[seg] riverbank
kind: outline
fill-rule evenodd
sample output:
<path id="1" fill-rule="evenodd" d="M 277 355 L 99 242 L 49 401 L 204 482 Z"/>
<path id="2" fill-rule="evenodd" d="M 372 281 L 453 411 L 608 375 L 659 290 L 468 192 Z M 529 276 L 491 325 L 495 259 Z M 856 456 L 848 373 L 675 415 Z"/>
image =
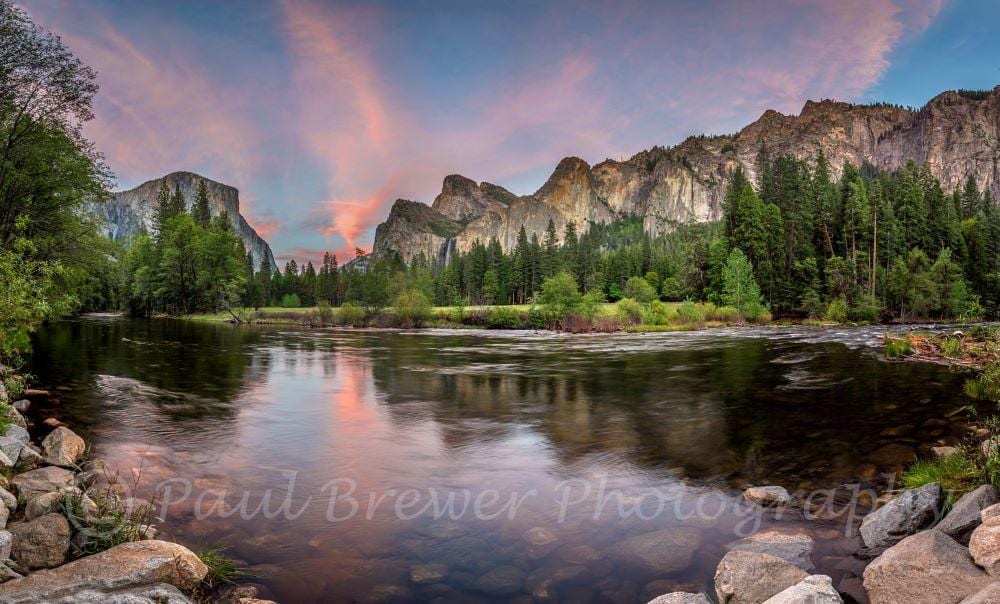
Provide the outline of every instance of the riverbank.
<path id="1" fill-rule="evenodd" d="M 131 483 L 97 459 L 88 458 L 88 443 L 54 417 L 41 418 L 59 402 L 49 391 L 26 388 L 27 379 L 0 365 L 0 569 L 0 601 L 14 603 L 45 602 L 93 602 L 126 601 L 137 604 L 169 601 L 173 604 L 191 604 L 195 602 L 261 603 L 255 585 L 240 586 L 230 583 L 237 574 L 226 558 L 210 548 L 199 555 L 179 544 L 160 538 L 154 516 L 154 504 L 132 495 L 138 476 Z"/>

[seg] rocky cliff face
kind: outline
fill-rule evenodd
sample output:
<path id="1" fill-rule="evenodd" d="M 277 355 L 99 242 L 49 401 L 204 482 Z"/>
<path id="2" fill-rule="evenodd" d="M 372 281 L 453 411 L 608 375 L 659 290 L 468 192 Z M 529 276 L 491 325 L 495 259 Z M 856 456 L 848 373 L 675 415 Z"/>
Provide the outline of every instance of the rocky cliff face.
<path id="1" fill-rule="evenodd" d="M 454 175 L 446 177 L 442 190 L 431 207 L 411 201 L 397 201 L 388 219 L 377 228 L 374 251 L 396 250 L 407 260 L 422 251 L 431 258 L 445 259 L 452 250 L 466 250 L 477 240 L 484 242 L 496 237 L 505 251 L 513 248 L 520 227 L 541 237 L 551 217 L 560 233 L 569 220 L 584 230 L 590 222 L 608 221 L 624 215 L 643 215 L 646 230 L 663 234 L 682 222 L 718 220 L 727 181 L 739 166 L 754 180 L 761 156 L 812 158 L 822 149 L 837 177 L 845 161 L 857 165 L 866 162 L 892 171 L 910 160 L 928 164 L 946 189 L 955 189 L 971 175 L 983 189 L 991 187 L 996 200 L 1000 193 L 1000 85 L 982 99 L 949 91 L 937 96 L 918 111 L 883 105 L 858 105 L 833 101 L 807 101 L 799 115 L 784 115 L 770 109 L 735 135 L 691 137 L 673 148 L 654 147 L 623 161 L 606 160 L 592 167 L 579 158 L 562 159 L 547 182 L 535 194 L 518 197 L 499 187 Z"/>
<path id="2" fill-rule="evenodd" d="M 98 208 L 106 219 L 104 223 L 105 234 L 112 239 L 121 240 L 138 233 L 144 228 L 148 233 L 152 228 L 157 194 L 161 181 L 165 181 L 171 192 L 179 185 L 189 210 L 194 201 L 199 181 L 205 181 L 211 200 L 211 213 L 213 217 L 226 211 L 235 231 L 244 242 L 244 246 L 253 254 L 255 266 L 259 266 L 262 258 L 266 258 L 270 263 L 273 271 L 277 269 L 272 252 L 268 244 L 247 222 L 239 211 L 239 194 L 236 188 L 211 180 L 190 172 L 175 172 L 158 179 L 148 181 L 132 189 L 115 193 L 110 201 Z"/>

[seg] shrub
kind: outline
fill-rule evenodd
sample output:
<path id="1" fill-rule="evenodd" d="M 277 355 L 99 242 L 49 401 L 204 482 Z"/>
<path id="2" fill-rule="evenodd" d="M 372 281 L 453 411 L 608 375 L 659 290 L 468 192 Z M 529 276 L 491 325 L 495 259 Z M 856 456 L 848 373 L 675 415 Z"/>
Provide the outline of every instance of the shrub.
<path id="1" fill-rule="evenodd" d="M 582 297 L 578 289 L 575 277 L 568 272 L 564 271 L 543 280 L 538 298 L 539 303 L 544 306 L 545 311 L 551 320 L 558 322 L 571 313 L 578 310 L 582 302 Z"/>
<path id="2" fill-rule="evenodd" d="M 564 331 L 572 333 L 585 333 L 591 331 L 591 320 L 580 315 L 575 314 L 571 314 L 564 317 L 560 323 L 560 328 Z"/>
<path id="3" fill-rule="evenodd" d="M 630 326 L 640 324 L 643 314 L 643 306 L 637 301 L 630 298 L 625 298 L 617 302 L 616 307 L 616 313 L 619 323 L 624 326 Z"/>
<path id="4" fill-rule="evenodd" d="M 884 350 L 887 357 L 894 358 L 909 355 L 911 352 L 911 345 L 908 338 L 902 340 L 887 338 L 884 341 Z"/>
<path id="5" fill-rule="evenodd" d="M 685 322 L 690 323 L 695 323 L 704 320 L 704 317 L 698 306 L 694 301 L 687 299 L 680 306 L 677 311 L 678 316 Z"/>
<path id="6" fill-rule="evenodd" d="M 962 340 L 959 338 L 945 336 L 941 338 L 939 345 L 943 356 L 951 358 L 957 358 L 963 356 L 963 349 Z"/>
<path id="7" fill-rule="evenodd" d="M 648 303 L 657 297 L 656 290 L 642 277 L 635 276 L 629 278 L 625 284 L 622 293 L 626 299 L 630 298 L 642 304 Z"/>
<path id="8" fill-rule="evenodd" d="M 842 323 L 846 321 L 848 317 L 848 305 L 845 297 L 840 296 L 829 303 L 824 316 L 825 320 L 837 323 Z"/>
<path id="9" fill-rule="evenodd" d="M 324 325 L 329 325 L 334 323 L 334 313 L 329 302 L 325 300 L 320 300 L 317 305 L 317 317 L 320 323 Z"/>
<path id="10" fill-rule="evenodd" d="M 597 314 L 602 304 L 604 304 L 606 299 L 602 291 L 596 290 L 592 290 L 583 295 L 579 308 L 579 314 L 588 319 L 593 319 Z"/>
<path id="11" fill-rule="evenodd" d="M 710 317 L 706 312 L 706 320 L 711 320 L 726 323 L 731 323 L 740 321 L 741 315 L 739 311 L 735 308 L 730 306 L 724 306 L 720 307 L 713 307 Z M 761 309 L 759 312 L 763 312 Z M 750 317 L 745 317 L 749 319 Z"/>
<path id="12" fill-rule="evenodd" d="M 513 308 L 505 306 L 499 306 L 489 309 L 487 318 L 489 327 L 495 329 L 516 329 L 523 328 L 525 321 L 517 310 Z"/>
<path id="13" fill-rule="evenodd" d="M 679 280 L 674 277 L 667 277 L 662 281 L 661 288 L 661 294 L 662 298 L 668 301 L 680 301 L 682 298 L 683 288 Z"/>
<path id="14" fill-rule="evenodd" d="M 657 300 L 654 300 L 648 304 L 642 317 L 642 322 L 647 325 L 665 325 L 677 318 L 677 310 Z"/>
<path id="15" fill-rule="evenodd" d="M 545 310 L 533 304 L 528 311 L 528 324 L 533 329 L 546 329 L 549 323 L 546 311 Z"/>
<path id="16" fill-rule="evenodd" d="M 854 305 L 850 310 L 849 315 L 854 321 L 873 323 L 878 322 L 881 318 L 883 310 L 882 305 L 879 299 L 869 294 L 865 294 L 858 297 Z"/>
<path id="17" fill-rule="evenodd" d="M 431 303 L 423 293 L 416 289 L 409 289 L 398 295 L 395 301 L 395 314 L 401 326 L 406 328 L 422 326 L 429 318 L 431 314 Z"/>
<path id="18" fill-rule="evenodd" d="M 285 294 L 282 298 L 279 305 L 284 308 L 299 308 L 301 304 L 299 296 L 293 293 L 291 294 Z"/>
<path id="19" fill-rule="evenodd" d="M 366 311 L 362 308 L 357 306 L 350 302 L 346 302 L 339 308 L 339 320 L 342 324 L 357 327 L 362 327 L 365 323 Z"/>

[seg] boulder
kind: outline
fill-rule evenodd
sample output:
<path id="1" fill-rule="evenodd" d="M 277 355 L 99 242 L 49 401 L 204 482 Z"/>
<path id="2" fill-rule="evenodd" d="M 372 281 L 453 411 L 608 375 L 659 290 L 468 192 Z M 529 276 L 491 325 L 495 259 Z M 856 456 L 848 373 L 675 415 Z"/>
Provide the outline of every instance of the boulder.
<path id="1" fill-rule="evenodd" d="M 0 561 L 10 560 L 13 542 L 13 536 L 11 532 L 4 530 L 0 531 Z"/>
<path id="2" fill-rule="evenodd" d="M 953 506 L 946 516 L 935 526 L 935 530 L 940 530 L 962 544 L 968 544 L 972 531 L 981 524 L 982 511 L 1000 501 L 1000 492 L 991 485 L 984 485 L 962 496 Z"/>
<path id="3" fill-rule="evenodd" d="M 90 592 L 104 596 L 104 600 L 95 598 L 94 602 L 105 602 L 111 599 L 110 595 L 131 589 L 143 588 L 147 589 L 164 583 L 180 589 L 193 589 L 204 579 L 208 570 L 195 554 L 178 544 L 154 540 L 121 544 L 106 551 L 91 555 L 50 570 L 44 570 L 0 585 L 0 601 L 11 604 L 45 601 L 80 601 L 77 594 Z"/>
<path id="4" fill-rule="evenodd" d="M 28 426 L 26 420 L 18 409 L 14 407 L 12 407 L 7 410 L 7 418 L 9 423 L 27 429 Z"/>
<path id="5" fill-rule="evenodd" d="M 72 466 L 77 463 L 86 451 L 86 445 L 83 439 L 66 427 L 58 427 L 49 434 L 42 442 L 42 451 L 47 464 L 59 466 Z"/>
<path id="6" fill-rule="evenodd" d="M 0 505 L 0 529 L 5 529 L 11 512 L 5 505 Z"/>
<path id="7" fill-rule="evenodd" d="M 16 475 L 11 481 L 19 496 L 28 502 L 35 496 L 69 487 L 75 486 L 75 475 L 69 470 L 54 466 L 47 466 Z"/>
<path id="8" fill-rule="evenodd" d="M 967 596 L 975 593 L 992 581 L 988 574 L 975 565 L 969 551 L 952 538 L 939 531 L 930 530 L 907 537 L 887 550 L 864 570 L 864 585 L 872 604 L 888 604 L 902 602 L 956 602 Z"/>
<path id="9" fill-rule="evenodd" d="M 50 513 L 62 513 L 63 501 L 68 493 L 80 494 L 79 490 L 74 488 L 68 488 L 41 494 L 31 499 L 25 506 L 25 520 L 31 520 Z"/>
<path id="10" fill-rule="evenodd" d="M 610 548 L 610 553 L 624 564 L 650 574 L 661 575 L 679 571 L 688 567 L 695 552 L 701 544 L 701 534 L 697 529 L 682 527 L 636 535 L 619 542 Z"/>
<path id="11" fill-rule="evenodd" d="M 23 575 L 21 575 L 9 567 L 6 561 L 0 561 L 0 583 L 2 583 L 14 579 L 19 578 Z"/>
<path id="12" fill-rule="evenodd" d="M 982 523 L 988 523 L 991 519 L 1000 517 L 1000 503 L 986 507 L 982 510 L 980 514 L 980 519 Z"/>
<path id="13" fill-rule="evenodd" d="M 814 565 L 810 558 L 815 545 L 814 540 L 808 535 L 804 533 L 790 533 L 773 530 L 769 530 L 756 533 L 746 538 L 731 543 L 726 546 L 729 551 L 744 551 L 765 553 L 783 559 L 808 572 L 814 570 Z"/>
<path id="14" fill-rule="evenodd" d="M 931 483 L 921 487 L 905 491 L 877 510 L 867 515 L 861 523 L 860 531 L 865 547 L 864 554 L 868 557 L 874 557 L 909 536 L 934 525 L 938 520 L 941 507 L 942 493 L 939 483 Z"/>
<path id="15" fill-rule="evenodd" d="M 972 532 L 969 542 L 969 552 L 976 564 L 983 568 L 991 575 L 1000 577 L 1000 520 L 994 518 L 980 525 Z"/>
<path id="16" fill-rule="evenodd" d="M 1000 582 L 992 582 L 978 592 L 962 600 L 960 604 L 995 604 L 1000 601 Z"/>
<path id="17" fill-rule="evenodd" d="M 648 604 L 711 604 L 711 602 L 704 594 L 698 593 L 699 594 L 684 592 L 674 592 L 669 594 L 661 595 L 649 601 Z"/>
<path id="18" fill-rule="evenodd" d="M 20 399 L 22 400 L 15 401 L 12 405 L 19 413 L 23 414 L 27 413 L 31 405 L 30 401 L 26 399 Z"/>
<path id="19" fill-rule="evenodd" d="M 32 470 L 37 469 L 46 465 L 45 461 L 41 455 L 31 444 L 21 449 L 20 457 L 17 464 L 17 471 L 22 472 L 26 472 Z"/>
<path id="20" fill-rule="evenodd" d="M 12 512 L 17 509 L 17 498 L 11 493 L 4 488 L 0 488 L 0 500 L 7 509 Z"/>
<path id="21" fill-rule="evenodd" d="M 16 464 L 22 448 L 27 445 L 30 439 L 29 435 L 26 429 L 14 424 L 8 425 L 6 433 L 0 437 L 0 451 L 9 458 L 12 463 Z"/>
<path id="22" fill-rule="evenodd" d="M 791 497 L 785 488 L 778 486 L 763 486 L 759 487 L 752 487 L 745 490 L 743 494 L 746 499 L 757 504 L 764 506 L 784 505 L 790 503 Z"/>
<path id="23" fill-rule="evenodd" d="M 809 574 L 798 567 L 778 557 L 758 552 L 730 551 L 721 560 L 715 573 L 715 581 L 717 600 L 722 604 L 758 604 L 805 579 Z"/>
<path id="24" fill-rule="evenodd" d="M 15 462 L 8 457 L 3 451 L 0 451 L 0 470 L 5 470 L 9 469 L 14 468 Z"/>
<path id="25" fill-rule="evenodd" d="M 837 590 L 833 587 L 831 577 L 824 575 L 812 575 L 766 600 L 763 604 L 843 604 L 843 600 Z"/>
<path id="26" fill-rule="evenodd" d="M 26 522 L 11 523 L 7 529 L 13 534 L 13 546 L 11 556 L 21 567 L 31 570 L 58 566 L 64 562 L 69 551 L 71 533 L 68 521 L 61 514 L 48 514 Z"/>

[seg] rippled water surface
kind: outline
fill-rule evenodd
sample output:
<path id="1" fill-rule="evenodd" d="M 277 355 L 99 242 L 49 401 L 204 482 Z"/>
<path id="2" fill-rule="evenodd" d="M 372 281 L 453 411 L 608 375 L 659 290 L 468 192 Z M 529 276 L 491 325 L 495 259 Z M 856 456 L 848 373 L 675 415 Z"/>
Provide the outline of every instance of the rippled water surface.
<path id="1" fill-rule="evenodd" d="M 230 555 L 249 565 L 273 596 L 284 602 L 395 600 L 504 601 L 533 596 L 538 600 L 634 602 L 675 588 L 707 589 L 727 544 L 758 527 L 775 525 L 809 530 L 818 540 L 813 562 L 837 582 L 853 543 L 841 531 L 844 520 L 808 520 L 793 512 L 779 519 L 746 510 L 737 494 L 748 484 L 777 484 L 803 492 L 851 483 L 871 486 L 935 443 L 955 442 L 964 428 L 962 377 L 941 367 L 885 362 L 879 357 L 880 328 L 760 328 L 663 334 L 568 336 L 547 333 L 322 331 L 101 318 L 57 323 L 37 337 L 32 372 L 58 395 L 59 403 L 38 413 L 57 417 L 90 438 L 94 454 L 126 476 L 141 473 L 136 489 L 148 499 L 158 494 L 166 533 L 191 547 L 225 544 Z"/>

